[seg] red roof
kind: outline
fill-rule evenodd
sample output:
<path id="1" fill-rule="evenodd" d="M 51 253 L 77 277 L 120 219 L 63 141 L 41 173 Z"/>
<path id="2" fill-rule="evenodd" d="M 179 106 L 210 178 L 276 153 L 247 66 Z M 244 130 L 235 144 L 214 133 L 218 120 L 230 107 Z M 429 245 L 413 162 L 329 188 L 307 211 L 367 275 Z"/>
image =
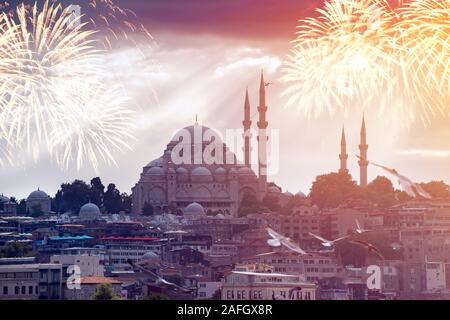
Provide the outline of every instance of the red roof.
<path id="1" fill-rule="evenodd" d="M 81 277 L 81 284 L 83 284 L 90 285 L 88 284 L 94 285 L 106 283 L 109 284 L 122 284 L 122 282 L 114 279 L 105 277 L 92 276 L 90 277 Z"/>
<path id="2" fill-rule="evenodd" d="M 119 241 L 155 241 L 160 240 L 159 238 L 149 237 L 116 237 L 113 236 L 109 237 L 104 237 L 99 240 Z"/>

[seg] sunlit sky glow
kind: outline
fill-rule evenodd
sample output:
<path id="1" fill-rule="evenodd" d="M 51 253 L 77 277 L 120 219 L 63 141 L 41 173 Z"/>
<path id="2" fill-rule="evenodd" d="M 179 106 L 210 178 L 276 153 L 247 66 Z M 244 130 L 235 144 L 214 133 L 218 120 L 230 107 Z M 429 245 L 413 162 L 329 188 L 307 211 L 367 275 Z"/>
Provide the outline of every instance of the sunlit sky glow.
<path id="1" fill-rule="evenodd" d="M 131 188 L 138 180 L 143 166 L 162 154 L 173 133 L 179 128 L 193 124 L 197 113 L 200 123 L 223 132 L 227 129 L 241 128 L 245 90 L 248 85 L 253 118 L 255 126 L 260 70 L 264 68 L 267 80 L 274 83 L 267 90 L 269 128 L 280 129 L 280 169 L 277 175 L 268 178 L 291 192 L 308 192 L 312 182 L 317 175 L 337 170 L 341 127 L 346 126 L 350 172 L 357 181 L 359 171 L 354 154 L 358 154 L 359 132 L 362 114 L 365 111 L 369 149 L 369 159 L 393 168 L 416 181 L 443 180 L 450 182 L 450 127 L 447 121 L 437 120 L 427 128 L 419 124 L 406 129 L 394 118 L 379 117 L 378 113 L 353 106 L 355 112 L 348 115 L 322 116 L 317 119 L 306 119 L 294 109 L 285 108 L 286 99 L 280 96 L 285 87 L 279 80 L 281 64 L 290 47 L 290 41 L 294 39 L 297 20 L 311 14 L 322 1 L 272 0 L 209 1 L 205 0 L 144 1 L 132 0 L 120 2 L 138 12 L 158 43 L 143 56 L 127 42 L 107 55 L 108 68 L 115 73 L 107 81 L 124 83 L 127 93 L 131 97 L 130 107 L 135 110 L 136 140 L 131 146 L 134 151 L 116 155 L 117 167 L 100 166 L 98 174 L 88 165 L 78 172 L 75 165 L 64 171 L 43 154 L 37 163 L 23 156 L 23 164 L 14 167 L 8 166 L 0 168 L 0 194 L 22 198 L 39 187 L 53 196 L 61 183 L 79 179 L 89 180 L 99 174 L 105 184 L 114 182 L 121 191 L 131 193 Z M 369 181 L 382 173 L 380 169 L 369 167 Z"/>

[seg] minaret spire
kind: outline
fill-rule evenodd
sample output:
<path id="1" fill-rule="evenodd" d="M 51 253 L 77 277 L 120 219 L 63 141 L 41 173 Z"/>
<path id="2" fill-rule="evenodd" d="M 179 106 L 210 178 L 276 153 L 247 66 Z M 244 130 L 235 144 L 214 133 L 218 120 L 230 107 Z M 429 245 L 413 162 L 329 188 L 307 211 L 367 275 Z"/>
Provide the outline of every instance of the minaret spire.
<path id="1" fill-rule="evenodd" d="M 266 105 L 266 95 L 265 90 L 266 84 L 265 84 L 263 71 L 261 71 L 261 76 L 259 94 L 259 103 L 258 110 L 259 114 L 258 129 L 258 150 L 259 172 L 259 192 L 261 200 L 265 195 L 267 187 L 267 143 L 268 139 L 267 132 L 268 123 L 266 119 L 266 114 L 268 109 Z"/>
<path id="2" fill-rule="evenodd" d="M 246 92 L 244 106 L 244 118 L 243 122 L 244 136 L 243 135 L 244 141 L 244 162 L 246 166 L 251 167 L 251 161 L 250 157 L 251 153 L 251 148 L 250 143 L 251 137 L 251 133 L 250 131 L 252 122 L 250 118 L 250 105 L 248 92 L 248 88 L 247 87 Z"/>
<path id="3" fill-rule="evenodd" d="M 340 168 L 339 172 L 348 174 L 347 162 L 348 156 L 346 148 L 345 127 L 344 129 L 344 125 L 342 129 L 341 142 L 341 151 L 339 156 L 340 160 Z"/>
<path id="4" fill-rule="evenodd" d="M 359 162 L 360 170 L 360 186 L 365 187 L 367 186 L 367 176 L 368 176 L 367 172 L 367 168 L 369 163 L 367 159 L 367 153 L 368 147 L 367 142 L 366 131 L 365 118 L 363 113 L 363 115 L 361 128 L 360 141 L 361 141 L 359 146 L 360 152 L 360 158 Z"/>

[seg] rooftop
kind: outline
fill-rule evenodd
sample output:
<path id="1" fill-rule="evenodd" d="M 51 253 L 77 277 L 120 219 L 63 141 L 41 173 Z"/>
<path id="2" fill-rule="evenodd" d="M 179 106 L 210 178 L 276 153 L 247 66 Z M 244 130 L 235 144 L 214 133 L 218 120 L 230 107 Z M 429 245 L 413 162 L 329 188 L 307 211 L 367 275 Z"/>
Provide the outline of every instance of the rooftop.
<path id="1" fill-rule="evenodd" d="M 104 284 L 122 284 L 122 282 L 114 279 L 105 277 L 101 277 L 97 276 L 98 277 L 91 276 L 93 277 L 82 277 L 81 280 L 81 284 L 91 285 Z"/>
<path id="2" fill-rule="evenodd" d="M 109 237 L 104 237 L 99 240 L 108 241 L 156 241 L 160 240 L 159 238 L 149 237 L 116 237 L 113 236 Z"/>

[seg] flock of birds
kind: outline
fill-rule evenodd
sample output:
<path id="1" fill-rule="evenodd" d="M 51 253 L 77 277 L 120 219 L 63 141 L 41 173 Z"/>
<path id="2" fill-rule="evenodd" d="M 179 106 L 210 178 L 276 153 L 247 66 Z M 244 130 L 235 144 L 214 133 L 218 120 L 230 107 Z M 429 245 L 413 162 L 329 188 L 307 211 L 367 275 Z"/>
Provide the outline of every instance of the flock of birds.
<path id="1" fill-rule="evenodd" d="M 146 283 L 149 279 L 154 286 L 170 291 L 175 294 L 191 294 L 194 289 L 170 281 L 164 278 L 163 273 L 168 270 L 176 271 L 175 267 L 162 261 L 162 260 L 155 252 L 147 252 L 139 261 L 135 262 L 128 258 L 128 262 L 133 269 L 139 271 L 142 275 L 141 283 Z M 328 249 L 334 250 L 335 246 L 344 241 L 357 245 L 366 249 L 368 254 L 372 254 L 383 260 L 385 259 L 382 253 L 373 243 L 363 240 L 358 236 L 373 232 L 372 230 L 364 229 L 361 225 L 358 219 L 355 219 L 356 228 L 350 234 L 333 240 L 329 240 L 313 233 L 308 233 L 314 238 L 320 241 L 321 245 Z M 295 243 L 288 237 L 282 235 L 269 226 L 265 228 L 269 238 L 266 243 L 272 247 L 283 247 L 290 251 L 294 252 L 301 256 L 313 256 L 313 254 L 302 249 L 299 245 Z M 254 256 L 257 257 L 276 253 L 275 252 L 262 253 Z M 245 272 L 245 274 L 257 275 L 260 273 L 254 272 Z M 393 245 L 392 248 L 397 251 L 401 247 Z M 181 231 L 176 231 L 172 233 L 183 232 Z M 295 288 L 291 290 L 295 291 Z"/>
<path id="2" fill-rule="evenodd" d="M 310 235 L 320 241 L 323 247 L 334 249 L 337 243 L 347 240 L 350 243 L 363 247 L 367 250 L 369 254 L 374 254 L 382 260 L 385 260 L 380 250 L 373 244 L 369 242 L 355 238 L 356 235 L 360 235 L 365 234 L 371 232 L 371 230 L 367 230 L 362 228 L 358 220 L 355 220 L 356 228 L 353 233 L 333 240 L 328 240 L 322 237 L 312 233 L 309 233 Z M 297 253 L 302 256 L 306 255 L 308 256 L 312 256 L 312 254 L 307 252 L 301 248 L 289 238 L 282 235 L 277 232 L 270 227 L 265 228 L 271 238 L 267 242 L 270 246 L 275 247 L 279 247 L 283 246 L 289 250 Z M 259 255 L 265 255 L 264 253 Z"/>

